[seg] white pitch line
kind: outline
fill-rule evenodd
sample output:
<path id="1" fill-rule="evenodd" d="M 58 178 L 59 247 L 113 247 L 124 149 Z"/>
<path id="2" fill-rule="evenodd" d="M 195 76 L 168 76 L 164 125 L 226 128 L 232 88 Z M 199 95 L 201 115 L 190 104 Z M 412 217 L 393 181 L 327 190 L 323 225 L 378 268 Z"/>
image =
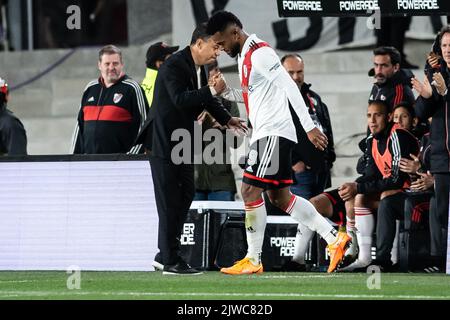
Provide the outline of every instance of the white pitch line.
<path id="1" fill-rule="evenodd" d="M 63 296 L 85 296 L 89 295 L 106 296 L 120 296 L 153 297 L 175 296 L 184 297 L 182 296 L 191 297 L 246 297 L 257 298 L 274 297 L 297 298 L 325 298 L 370 299 L 427 299 L 441 299 L 450 300 L 450 296 L 403 295 L 393 295 L 341 294 L 314 294 L 292 293 L 216 293 L 204 292 L 206 293 L 196 292 L 175 293 L 169 292 L 114 292 L 96 291 L 68 290 L 66 291 L 0 291 L 0 297 L 15 297 L 19 296 L 32 297 Z"/>
<path id="2" fill-rule="evenodd" d="M 297 278 L 301 279 L 310 278 L 327 278 L 334 277 L 334 275 L 278 275 L 270 276 L 259 275 L 255 276 L 258 278 L 273 279 L 280 279 Z"/>

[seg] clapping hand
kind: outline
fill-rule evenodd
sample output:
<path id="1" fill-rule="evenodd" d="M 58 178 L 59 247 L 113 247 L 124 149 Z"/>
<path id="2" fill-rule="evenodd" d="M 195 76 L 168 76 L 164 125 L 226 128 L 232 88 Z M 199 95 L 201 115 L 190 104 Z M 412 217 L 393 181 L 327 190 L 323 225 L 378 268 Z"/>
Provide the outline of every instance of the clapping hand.
<path id="1" fill-rule="evenodd" d="M 422 83 L 417 79 L 414 76 L 411 80 L 411 82 L 413 89 L 417 91 L 419 95 L 426 99 L 430 98 L 432 95 L 432 88 L 429 82 L 427 77 L 426 76 L 423 83 Z"/>
<path id="2" fill-rule="evenodd" d="M 427 173 L 419 173 L 417 174 L 421 177 L 415 181 L 411 184 L 411 189 L 414 191 L 425 191 L 432 188 L 434 184 L 434 178 L 432 174 L 428 171 Z"/>
<path id="3" fill-rule="evenodd" d="M 410 156 L 412 159 L 412 160 L 405 158 L 401 158 L 400 160 L 400 164 L 399 166 L 401 171 L 411 174 L 415 174 L 420 167 L 421 166 L 420 161 L 418 157 L 412 154 L 410 154 Z"/>
<path id="4" fill-rule="evenodd" d="M 447 92 L 447 86 L 443 77 L 441 73 L 439 72 L 437 72 L 433 74 L 433 80 L 431 84 L 435 87 L 439 95 L 444 96 Z"/>

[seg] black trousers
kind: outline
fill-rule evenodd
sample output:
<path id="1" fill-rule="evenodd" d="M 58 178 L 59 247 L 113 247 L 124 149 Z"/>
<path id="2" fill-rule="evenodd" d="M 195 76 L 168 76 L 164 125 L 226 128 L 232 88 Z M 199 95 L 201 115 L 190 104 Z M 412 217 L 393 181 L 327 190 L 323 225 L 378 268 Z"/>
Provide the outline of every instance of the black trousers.
<path id="1" fill-rule="evenodd" d="M 432 202 L 432 206 L 430 210 L 430 229 L 431 237 L 430 250 L 432 256 L 441 257 L 445 257 L 447 254 L 447 233 L 448 227 L 449 205 L 450 179 L 450 173 L 434 173 L 435 183 L 435 203 Z"/>
<path id="2" fill-rule="evenodd" d="M 150 156 L 150 162 L 159 219 L 158 238 L 158 247 L 162 256 L 162 261 L 164 265 L 173 265 L 181 260 L 180 253 L 180 238 L 185 220 L 195 194 L 194 177 L 194 166 L 191 164 L 174 165 L 171 161 L 164 159 Z"/>
<path id="3" fill-rule="evenodd" d="M 415 230 L 429 228 L 429 213 L 432 201 L 434 201 L 434 191 L 427 191 L 425 192 L 414 192 L 408 193 L 405 201 L 404 216 L 404 229 L 413 231 Z"/>
<path id="4" fill-rule="evenodd" d="M 387 262 L 391 260 L 391 252 L 396 232 L 396 220 L 404 220 L 404 212 L 405 200 L 407 196 L 406 193 L 401 192 L 396 194 L 386 197 L 380 201 L 377 213 L 376 240 L 376 254 L 377 260 Z"/>

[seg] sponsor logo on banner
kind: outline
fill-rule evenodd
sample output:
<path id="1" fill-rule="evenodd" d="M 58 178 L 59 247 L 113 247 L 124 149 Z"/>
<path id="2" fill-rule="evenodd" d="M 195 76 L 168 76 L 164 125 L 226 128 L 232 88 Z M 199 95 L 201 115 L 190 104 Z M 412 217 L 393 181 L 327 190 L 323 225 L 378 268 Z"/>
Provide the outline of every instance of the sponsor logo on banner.
<path id="1" fill-rule="evenodd" d="M 115 93 L 113 99 L 114 103 L 116 103 L 116 104 L 120 102 L 123 97 L 123 94 Z"/>
<path id="2" fill-rule="evenodd" d="M 294 255 L 295 247 L 295 237 L 271 237 L 270 240 L 270 247 L 273 247 L 280 248 L 280 257 L 292 256 Z"/>
<path id="3" fill-rule="evenodd" d="M 438 0 L 397 0 L 397 8 L 400 10 L 436 10 L 440 9 L 440 7 L 438 3 Z"/>
<path id="4" fill-rule="evenodd" d="M 194 235 L 195 233 L 195 224 L 193 223 L 185 223 L 183 226 L 183 232 L 181 236 L 180 241 L 181 245 L 195 245 Z"/>
<path id="5" fill-rule="evenodd" d="M 288 10 L 295 11 L 293 10 L 310 11 L 322 11 L 322 5 L 321 1 L 294 1 L 284 0 L 282 4 L 283 4 L 283 10 Z"/>
<path id="6" fill-rule="evenodd" d="M 357 0 L 355 1 L 339 1 L 339 9 L 341 12 L 344 11 L 352 11 L 371 10 L 380 10 L 380 8 L 378 4 L 378 0 Z"/>

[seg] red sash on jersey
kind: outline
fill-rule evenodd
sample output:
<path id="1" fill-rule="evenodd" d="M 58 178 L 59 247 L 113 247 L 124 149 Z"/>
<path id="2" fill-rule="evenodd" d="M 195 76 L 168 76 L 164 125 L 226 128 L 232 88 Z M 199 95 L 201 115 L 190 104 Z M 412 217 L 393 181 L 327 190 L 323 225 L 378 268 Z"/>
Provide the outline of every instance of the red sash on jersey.
<path id="1" fill-rule="evenodd" d="M 248 87 L 252 66 L 251 57 L 253 53 L 253 52 L 262 47 L 269 47 L 269 44 L 265 42 L 262 42 L 251 45 L 249 49 L 245 55 L 242 67 L 242 77 L 241 86 L 243 93 L 243 97 L 247 113 L 248 115 L 249 113 L 248 96 Z"/>

